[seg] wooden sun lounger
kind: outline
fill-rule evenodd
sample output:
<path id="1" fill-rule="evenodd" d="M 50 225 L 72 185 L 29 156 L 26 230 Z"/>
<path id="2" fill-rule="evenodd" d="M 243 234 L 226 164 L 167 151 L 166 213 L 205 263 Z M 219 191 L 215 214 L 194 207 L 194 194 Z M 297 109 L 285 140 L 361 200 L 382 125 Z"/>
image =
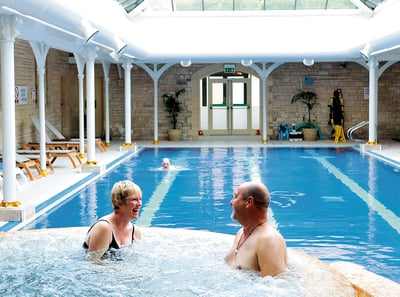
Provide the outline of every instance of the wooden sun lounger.
<path id="1" fill-rule="evenodd" d="M 80 151 L 80 143 L 78 142 L 58 141 L 56 142 L 48 142 L 45 144 L 46 148 L 46 150 L 71 150 Z M 22 144 L 23 150 L 40 150 L 40 143 L 29 142 L 31 143 Z M 87 151 L 87 145 L 85 142 L 84 147 L 85 145 L 84 150 Z"/>
<path id="2" fill-rule="evenodd" d="M 15 169 L 15 178 L 16 186 L 17 190 L 22 190 L 30 186 L 27 178 L 25 174 L 22 172 L 21 168 L 17 167 Z M 4 175 L 2 163 L 0 161 L 0 182 L 1 186 L 3 182 L 3 177 Z"/>
<path id="3" fill-rule="evenodd" d="M 56 159 L 60 157 L 64 157 L 68 158 L 71 162 L 74 168 L 76 168 L 80 167 L 83 163 L 80 157 L 78 152 L 74 150 L 65 150 L 56 149 L 52 150 L 46 150 L 46 154 L 50 160 L 51 164 L 53 164 L 56 160 Z M 40 154 L 40 150 L 31 150 L 27 149 L 29 150 L 17 150 L 17 153 L 24 154 Z"/>
<path id="4" fill-rule="evenodd" d="M 96 146 L 99 148 L 102 153 L 106 152 L 106 147 L 102 140 L 97 138 L 96 137 L 95 142 Z M 72 138 L 68 141 L 71 142 L 79 142 L 79 139 L 77 138 Z M 85 151 L 87 151 L 87 141 L 85 138 Z M 56 143 L 59 140 L 55 139 L 52 142 Z M 68 142 L 66 139 L 65 142 Z"/>
<path id="5" fill-rule="evenodd" d="M 45 120 L 45 125 L 47 129 L 51 131 L 51 132 L 56 138 L 52 139 L 46 132 L 46 143 L 53 144 L 53 143 L 58 144 L 62 143 L 62 144 L 66 146 L 62 149 L 72 149 L 73 145 L 76 150 L 79 150 L 80 144 L 80 139 L 78 138 L 67 138 L 47 120 Z M 96 138 L 95 143 L 102 153 L 106 152 L 106 147 L 102 140 L 100 138 Z M 39 120 L 40 119 L 36 116 L 32 115 L 31 118 L 32 121 L 38 132 L 39 130 L 40 132 Z M 85 145 L 84 150 L 87 151 L 87 139 L 85 139 Z M 68 144 L 72 144 L 72 146 L 68 146 Z"/>
<path id="6" fill-rule="evenodd" d="M 73 149 L 77 151 L 80 151 L 80 142 L 78 141 L 69 141 L 55 140 L 50 142 L 46 142 L 46 149 L 56 150 L 57 149 L 69 150 Z M 23 144 L 23 148 L 26 149 L 34 149 L 36 150 L 40 149 L 40 143 L 35 143 L 31 142 L 29 143 Z M 95 142 L 100 151 L 104 153 L 106 150 L 105 144 L 100 140 L 96 140 Z M 88 152 L 87 151 L 87 142 L 85 142 L 84 145 L 84 151 Z"/>
<path id="7" fill-rule="evenodd" d="M 23 156 L 17 155 L 16 158 L 16 166 L 22 169 L 24 169 L 28 176 L 31 180 L 35 180 L 42 177 L 42 172 L 40 167 L 37 161 L 35 160 L 30 159 Z M 38 173 L 36 174 L 35 175 L 31 169 L 31 168 Z"/>
<path id="8" fill-rule="evenodd" d="M 40 168 L 40 150 L 37 154 L 35 150 L 33 154 L 31 150 L 17 150 L 16 152 L 20 155 L 28 159 L 35 160 L 38 164 Z M 50 174 L 54 173 L 54 167 L 48 155 L 46 153 L 46 167 L 50 168 L 49 169 L 48 171 Z"/>

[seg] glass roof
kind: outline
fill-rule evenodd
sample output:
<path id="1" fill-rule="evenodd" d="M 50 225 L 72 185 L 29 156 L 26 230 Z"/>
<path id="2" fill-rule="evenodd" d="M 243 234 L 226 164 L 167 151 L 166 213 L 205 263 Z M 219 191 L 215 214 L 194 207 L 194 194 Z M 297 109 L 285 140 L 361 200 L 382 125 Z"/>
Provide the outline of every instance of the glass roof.
<path id="1" fill-rule="evenodd" d="M 370 9 L 373 10 L 381 3 L 386 0 L 116 0 L 124 9 L 128 14 L 140 6 L 142 11 L 156 11 L 160 12 L 185 11 L 251 11 L 284 10 L 317 10 L 340 9 L 356 9 L 358 8 L 355 3 L 363 4 Z"/>

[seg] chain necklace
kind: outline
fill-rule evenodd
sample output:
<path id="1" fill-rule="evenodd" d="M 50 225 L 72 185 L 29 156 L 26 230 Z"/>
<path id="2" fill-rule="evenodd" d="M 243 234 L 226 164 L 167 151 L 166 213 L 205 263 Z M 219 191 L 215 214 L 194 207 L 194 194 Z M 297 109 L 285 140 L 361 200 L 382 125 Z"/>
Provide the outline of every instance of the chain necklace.
<path id="1" fill-rule="evenodd" d="M 254 227 L 253 228 L 249 233 L 247 237 L 246 237 L 242 243 L 240 243 L 244 235 L 244 228 L 243 231 L 237 245 L 235 250 L 234 251 L 234 256 L 236 256 L 238 252 L 238 251 L 240 248 L 246 241 L 251 235 L 255 230 L 258 227 L 265 223 L 267 221 L 264 221 L 258 224 Z"/>

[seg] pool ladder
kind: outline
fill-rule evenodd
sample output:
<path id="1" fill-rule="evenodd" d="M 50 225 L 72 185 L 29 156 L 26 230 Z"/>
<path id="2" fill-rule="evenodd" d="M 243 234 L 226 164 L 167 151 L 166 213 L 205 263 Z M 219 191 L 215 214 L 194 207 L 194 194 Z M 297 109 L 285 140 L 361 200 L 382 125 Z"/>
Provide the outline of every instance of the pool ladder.
<path id="1" fill-rule="evenodd" d="M 363 121 L 355 125 L 347 130 L 347 138 L 354 141 L 365 141 L 361 139 L 353 139 L 352 134 L 354 131 L 364 126 L 369 124 L 369 121 Z"/>

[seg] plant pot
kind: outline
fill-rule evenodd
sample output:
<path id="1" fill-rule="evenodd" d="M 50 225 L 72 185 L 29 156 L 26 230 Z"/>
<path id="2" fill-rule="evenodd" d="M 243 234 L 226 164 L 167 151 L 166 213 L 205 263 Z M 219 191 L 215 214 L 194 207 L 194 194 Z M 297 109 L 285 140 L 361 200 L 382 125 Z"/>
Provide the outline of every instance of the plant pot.
<path id="1" fill-rule="evenodd" d="M 168 129 L 168 139 L 171 141 L 179 141 L 181 139 L 182 131 L 179 129 Z"/>
<path id="2" fill-rule="evenodd" d="M 313 128 L 304 128 L 302 129 L 304 140 L 307 141 L 312 141 L 316 140 L 317 134 L 317 129 Z"/>

